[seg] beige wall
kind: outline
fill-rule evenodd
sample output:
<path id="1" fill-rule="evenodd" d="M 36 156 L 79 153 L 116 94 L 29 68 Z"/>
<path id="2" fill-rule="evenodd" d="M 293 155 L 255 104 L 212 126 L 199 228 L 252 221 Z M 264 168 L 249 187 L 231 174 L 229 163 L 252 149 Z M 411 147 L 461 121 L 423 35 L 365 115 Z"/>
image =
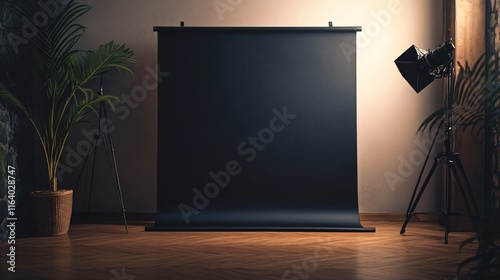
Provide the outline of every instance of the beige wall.
<path id="1" fill-rule="evenodd" d="M 127 0 L 84 0 L 93 7 L 83 23 L 88 28 L 80 47 L 95 48 L 98 44 L 113 40 L 126 44 L 133 49 L 139 62 L 135 67 L 133 76 L 126 74 L 121 77 L 107 80 L 105 88 L 106 93 L 128 96 L 130 101 L 125 107 L 118 107 L 111 119 L 115 147 L 127 212 L 156 212 L 156 109 L 157 91 L 150 84 L 156 64 L 156 35 L 153 31 L 153 26 L 178 26 L 181 20 L 188 26 L 327 26 L 330 20 L 336 26 L 362 26 L 363 31 L 358 34 L 357 84 L 358 88 L 358 126 L 359 206 L 361 212 L 405 212 L 422 164 L 422 157 L 427 151 L 429 135 L 416 135 L 416 130 L 423 119 L 441 105 L 442 91 L 442 81 L 438 80 L 417 95 L 400 75 L 394 63 L 395 59 L 412 44 L 425 49 L 433 49 L 442 43 L 442 2 L 433 0 L 272 0 L 149 0 L 145 1 Z M 101 157 L 92 202 L 92 211 L 116 212 L 120 210 L 117 193 L 109 167 Z M 439 174 L 436 174 L 417 210 L 432 211 L 439 209 Z M 75 167 L 73 172 L 64 174 L 64 183 L 73 185 L 80 167 Z M 75 211 L 82 211 L 84 190 L 79 186 Z M 70 145 L 75 151 L 81 138 Z M 82 135 L 82 131 L 77 131 L 74 136 Z"/>

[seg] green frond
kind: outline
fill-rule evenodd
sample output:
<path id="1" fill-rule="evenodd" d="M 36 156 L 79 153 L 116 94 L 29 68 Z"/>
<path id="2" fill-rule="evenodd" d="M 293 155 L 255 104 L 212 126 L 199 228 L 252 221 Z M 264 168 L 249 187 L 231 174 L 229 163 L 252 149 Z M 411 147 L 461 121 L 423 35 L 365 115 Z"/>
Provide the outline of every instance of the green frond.
<path id="1" fill-rule="evenodd" d="M 13 94 L 4 84 L 0 82 L 0 97 L 5 100 L 19 109 L 24 112 L 26 109 L 23 104 L 16 95 Z"/>
<path id="2" fill-rule="evenodd" d="M 63 1 L 64 6 L 59 9 L 57 14 L 50 16 L 47 24 L 38 28 L 35 35 L 26 39 L 35 58 L 32 66 L 37 80 L 42 82 L 39 92 L 34 93 L 30 91 L 26 100 L 19 95 L 11 93 L 5 85 L 0 85 L 0 98 L 16 107 L 25 113 L 35 129 L 44 151 L 47 163 L 49 180 L 56 178 L 57 167 L 71 130 L 78 124 L 85 120 L 85 115 L 91 112 L 97 113 L 96 108 L 102 101 L 111 104 L 119 98 L 109 95 L 98 95 L 88 88 L 87 83 L 96 77 L 115 70 L 119 72 L 123 71 L 132 73 L 130 66 L 136 62 L 133 56 L 133 52 L 123 44 L 116 44 L 112 41 L 102 45 L 95 51 L 86 51 L 76 50 L 75 46 L 86 28 L 76 21 L 90 10 L 90 6 L 80 4 L 73 0 Z M 38 1 L 34 0 L 7 0 L 7 5 L 13 18 L 12 25 L 4 29 L 19 36 L 23 36 L 23 19 L 31 19 L 39 10 Z M 54 182 L 52 190 L 57 190 Z"/>
<path id="3" fill-rule="evenodd" d="M 484 53 L 472 66 L 467 62 L 463 65 L 459 63 L 458 75 L 456 77 L 454 82 L 453 103 L 452 108 L 453 124 L 459 129 L 472 128 L 473 135 L 480 135 L 483 130 L 491 128 L 484 125 L 487 123 L 491 126 L 500 128 L 500 113 L 497 105 L 500 101 L 500 71 L 499 62 L 492 59 Z M 418 131 L 422 131 L 426 129 L 432 129 L 442 122 L 446 112 L 445 108 L 441 108 L 433 113 L 425 119 L 419 127 Z M 491 122 L 484 122 L 489 119 Z"/>
<path id="4" fill-rule="evenodd" d="M 93 78 L 104 73 L 114 70 L 132 72 L 128 65 L 133 64 L 136 62 L 133 56 L 133 52 L 124 45 L 118 45 L 112 41 L 100 46 L 96 52 L 87 52 L 77 53 L 72 56 L 70 62 L 68 72 L 71 78 L 74 87 L 81 87 L 91 80 Z"/>

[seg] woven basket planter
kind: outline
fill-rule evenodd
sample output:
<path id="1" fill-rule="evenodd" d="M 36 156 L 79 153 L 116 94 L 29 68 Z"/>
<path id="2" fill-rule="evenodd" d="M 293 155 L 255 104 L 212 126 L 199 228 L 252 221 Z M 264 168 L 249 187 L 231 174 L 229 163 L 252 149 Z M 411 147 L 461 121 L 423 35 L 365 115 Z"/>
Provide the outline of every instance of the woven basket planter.
<path id="1" fill-rule="evenodd" d="M 73 190 L 61 190 L 56 192 L 42 191 L 31 192 L 32 209 L 33 209 L 36 227 L 39 234 L 45 236 L 50 236 L 63 235 L 68 233 L 70 225 L 73 205 Z"/>

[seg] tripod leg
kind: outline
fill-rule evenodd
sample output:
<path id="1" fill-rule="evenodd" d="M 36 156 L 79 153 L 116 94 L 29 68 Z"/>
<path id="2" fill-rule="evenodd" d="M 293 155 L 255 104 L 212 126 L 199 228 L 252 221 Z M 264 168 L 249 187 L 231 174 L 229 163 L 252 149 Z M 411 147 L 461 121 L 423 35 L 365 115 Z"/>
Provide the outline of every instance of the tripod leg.
<path id="1" fill-rule="evenodd" d="M 406 227 L 410 220 L 417 206 L 419 201 L 425 190 L 435 170 L 438 164 L 438 158 L 435 158 L 434 162 L 416 198 L 414 202 L 412 196 L 412 201 L 410 202 L 409 209 L 411 209 L 407 212 L 405 221 L 401 229 L 400 234 L 404 234 L 405 232 Z M 418 182 L 415 188 L 414 193 L 417 191 L 418 187 Z"/>
<path id="2" fill-rule="evenodd" d="M 417 192 L 423 174 L 428 162 L 431 152 L 436 140 L 439 133 L 439 129 L 442 125 L 440 124 L 438 129 L 435 134 L 432 142 L 427 153 L 424 163 L 421 170 L 416 184 L 409 203 L 406 213 L 406 218 L 401 230 L 400 229 L 400 234 L 404 234 L 406 226 L 409 221 L 410 220 L 413 213 L 414 208 L 413 206 L 413 210 L 411 210 L 414 203 L 415 196 Z"/>
<path id="3" fill-rule="evenodd" d="M 128 226 L 125 212 L 125 208 L 123 198 L 121 186 L 117 167 L 115 152 L 113 143 L 111 133 L 108 133 L 108 139 L 111 151 L 115 176 L 115 180 L 116 182 L 119 195 L 122 209 L 122 213 L 124 221 L 125 228 L 127 233 L 128 233 Z M 109 126 L 107 114 L 107 113 L 104 106 L 103 108 L 103 112 L 105 117 L 105 123 L 108 130 L 106 131 L 109 131 Z"/>
<path id="4" fill-rule="evenodd" d="M 452 170 L 461 190 L 468 212 L 472 217 L 473 225 L 477 232 L 478 229 L 478 224 L 476 218 L 479 214 L 477 206 L 475 202 L 473 194 L 468 181 L 465 175 L 465 172 L 461 163 L 461 161 L 459 158 L 454 162 L 456 162 L 460 173 L 458 173 L 454 165 Z M 468 198 L 470 198 L 470 202 Z M 461 177 L 458 176 L 461 175 Z"/>
<path id="5" fill-rule="evenodd" d="M 430 149 L 429 152 L 422 168 L 420 173 L 416 184 L 411 197 L 410 202 L 407 209 L 406 213 L 406 217 L 407 219 L 403 225 L 402 230 L 401 228 L 400 234 L 403 234 L 405 231 L 406 224 L 408 223 L 409 219 L 411 219 L 412 211 L 413 210 L 411 210 L 414 203 L 415 197 L 417 193 L 422 177 L 423 174 L 427 163 L 428 157 L 430 153 Z"/>
<path id="6" fill-rule="evenodd" d="M 92 161 L 93 167 L 95 164 L 95 160 L 96 152 L 95 154 L 96 144 L 96 137 L 93 137 L 93 138 L 89 151 L 85 157 L 85 160 L 84 160 L 78 176 L 76 181 L 75 186 L 79 186 L 84 170 L 86 173 L 87 178 L 88 176 L 88 169 L 87 165 L 89 160 L 90 155 L 93 154 L 94 157 Z M 87 196 L 86 191 L 86 190 L 85 188 L 83 193 L 84 201 Z M 88 210 L 90 207 L 90 199 L 91 195 L 88 195 L 89 199 L 88 206 Z M 94 170 L 92 166 L 92 175 Z M 92 186 L 91 184 L 90 190 L 92 190 Z M 93 179 L 93 174 L 91 179 L 92 181 Z M 85 203 L 85 201 L 82 202 Z"/>
<path id="7" fill-rule="evenodd" d="M 94 147 L 91 174 L 88 204 L 87 207 L 87 211 L 90 212 L 90 209 L 92 197 L 93 188 L 95 171 L 95 164 L 97 156 L 97 148 L 96 148 L 99 143 L 99 139 L 100 140 L 104 142 L 104 137 L 102 133 L 102 131 L 101 122 L 99 122 L 98 132 L 97 135 L 94 135 L 93 140 L 92 146 Z M 102 102 L 100 105 L 99 116 L 99 120 L 101 120 L 104 110 L 104 105 Z"/>
<path id="8" fill-rule="evenodd" d="M 466 176 L 464 167 L 463 166 L 460 157 L 456 160 L 458 168 L 463 179 L 464 184 L 462 188 L 462 189 L 464 196 L 465 196 L 466 192 L 471 200 L 470 204 L 466 198 L 465 198 L 466 200 L 469 213 L 473 215 L 479 215 L 479 210 L 476 203 L 472 190 Z M 474 212 L 471 211 L 472 207 Z"/>
<path id="9" fill-rule="evenodd" d="M 115 152 L 112 142 L 111 134 L 108 134 L 112 154 L 114 170 L 115 172 L 115 178 L 120 198 L 121 205 L 122 209 L 122 213 L 124 221 L 125 228 L 127 233 L 128 233 L 128 228 L 126 216 L 125 211 L 124 201 L 123 198 L 121 186 L 117 168 Z"/>
<path id="10" fill-rule="evenodd" d="M 450 228 L 451 202 L 451 174 L 453 174 L 456 182 L 460 188 L 469 214 L 473 216 L 478 215 L 478 209 L 474 199 L 474 197 L 468 181 L 462 164 L 458 154 L 453 154 L 448 156 L 447 162 L 446 179 L 446 199 L 445 222 L 445 233 L 444 244 L 448 244 Z M 478 229 L 478 225 L 474 216 L 473 218 L 473 223 L 476 230 Z M 472 201 L 472 204 L 468 201 L 467 194 Z M 460 174 L 457 170 L 457 165 L 460 172 Z M 471 205 L 474 207 L 474 213 L 471 206 Z"/>
<path id="11" fill-rule="evenodd" d="M 444 244 L 448 244 L 448 240 L 450 228 L 450 224 L 451 204 L 451 173 L 453 161 L 452 163 L 449 158 L 447 158 L 446 167 L 446 175 L 445 191 L 446 201 L 444 217 L 445 219 L 445 227 Z"/>
<path id="12" fill-rule="evenodd" d="M 89 195 L 87 208 L 87 212 L 90 212 L 91 201 L 92 197 L 93 185 L 94 181 L 95 169 L 96 155 L 97 149 L 95 148 L 97 143 L 97 139 L 103 136 L 99 135 L 101 134 L 97 135 L 95 135 L 93 141 L 93 147 L 94 145 L 92 164 L 91 175 L 90 184 Z"/>

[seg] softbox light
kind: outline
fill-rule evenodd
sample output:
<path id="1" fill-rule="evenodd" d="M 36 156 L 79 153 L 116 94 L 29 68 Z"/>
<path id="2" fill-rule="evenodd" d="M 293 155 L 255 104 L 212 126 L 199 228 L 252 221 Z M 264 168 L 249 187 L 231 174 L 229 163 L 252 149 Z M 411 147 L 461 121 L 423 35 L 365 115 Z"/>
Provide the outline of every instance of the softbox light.
<path id="1" fill-rule="evenodd" d="M 404 53 L 397 58 L 395 62 L 402 76 L 412 87 L 417 93 L 419 92 L 428 85 L 433 82 L 436 77 L 442 77 L 442 70 L 446 68 L 447 64 L 453 60 L 453 56 L 452 52 L 456 49 L 451 40 L 444 43 L 435 49 L 429 51 L 421 49 L 413 45 L 407 49 Z"/>
<path id="2" fill-rule="evenodd" d="M 434 81 L 435 77 L 426 69 L 422 67 L 420 62 L 423 57 L 428 51 L 418 48 L 414 45 L 412 45 L 402 54 L 395 60 L 395 62 L 400 72 L 403 77 L 417 93 Z"/>

